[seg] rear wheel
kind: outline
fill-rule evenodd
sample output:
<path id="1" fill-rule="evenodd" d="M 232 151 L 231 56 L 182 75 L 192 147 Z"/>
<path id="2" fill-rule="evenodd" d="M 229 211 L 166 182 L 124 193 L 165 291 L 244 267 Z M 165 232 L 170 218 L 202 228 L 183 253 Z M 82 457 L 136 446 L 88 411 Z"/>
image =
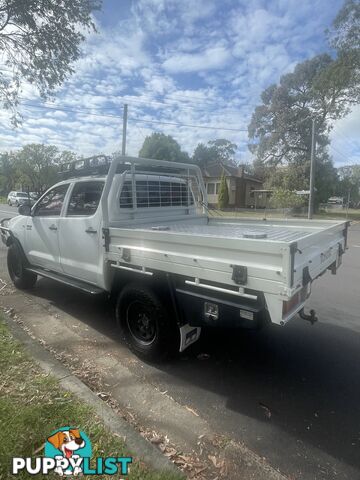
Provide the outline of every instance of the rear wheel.
<path id="1" fill-rule="evenodd" d="M 179 330 L 175 322 L 170 318 L 164 305 L 159 299 L 150 289 L 138 287 L 134 285 L 128 285 L 120 294 L 117 301 L 116 310 L 116 318 L 121 331 L 122 336 L 125 342 L 134 353 L 146 360 L 158 362 L 170 356 L 175 354 L 179 347 Z"/>
<path id="2" fill-rule="evenodd" d="M 8 249 L 7 259 L 8 271 L 11 279 L 15 286 L 20 289 L 28 289 L 34 286 L 37 279 L 37 275 L 31 272 L 27 271 L 25 266 L 24 259 L 19 247 L 14 243 Z"/>

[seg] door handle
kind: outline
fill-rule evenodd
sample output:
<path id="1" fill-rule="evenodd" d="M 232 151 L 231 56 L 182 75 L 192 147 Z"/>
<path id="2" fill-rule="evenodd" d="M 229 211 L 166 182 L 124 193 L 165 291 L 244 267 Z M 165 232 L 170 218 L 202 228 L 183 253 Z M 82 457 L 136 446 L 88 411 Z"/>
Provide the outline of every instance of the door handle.
<path id="1" fill-rule="evenodd" d="M 57 226 L 55 224 L 51 224 L 53 225 L 49 226 L 49 229 L 54 231 L 58 230 Z"/>
<path id="2" fill-rule="evenodd" d="M 97 232 L 96 230 L 91 227 L 88 228 L 84 231 L 89 234 L 96 234 Z"/>

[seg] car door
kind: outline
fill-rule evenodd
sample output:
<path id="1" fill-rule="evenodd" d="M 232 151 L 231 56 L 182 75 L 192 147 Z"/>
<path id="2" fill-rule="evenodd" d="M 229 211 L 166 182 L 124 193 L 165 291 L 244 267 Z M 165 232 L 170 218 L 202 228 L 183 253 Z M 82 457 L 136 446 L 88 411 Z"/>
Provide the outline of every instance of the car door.
<path id="1" fill-rule="evenodd" d="M 62 211 L 69 184 L 67 183 L 55 187 L 46 192 L 33 209 L 32 215 L 28 218 L 26 226 L 26 233 L 25 252 L 31 264 L 55 271 L 60 272 L 62 271 L 60 262 L 58 233 L 60 216 Z"/>
<path id="2" fill-rule="evenodd" d="M 59 245 L 61 262 L 64 273 L 71 276 L 93 284 L 100 284 L 103 270 L 103 259 L 100 251 L 102 242 L 101 221 L 101 210 L 99 207 L 100 200 L 104 184 L 104 180 L 91 180 L 87 181 L 79 181 L 74 184 L 69 194 L 69 198 L 65 214 L 60 218 L 59 231 Z"/>

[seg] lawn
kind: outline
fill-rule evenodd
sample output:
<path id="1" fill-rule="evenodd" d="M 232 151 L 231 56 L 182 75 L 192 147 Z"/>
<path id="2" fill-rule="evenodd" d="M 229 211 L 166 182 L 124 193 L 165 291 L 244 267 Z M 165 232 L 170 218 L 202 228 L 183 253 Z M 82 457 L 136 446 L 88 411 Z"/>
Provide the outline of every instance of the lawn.
<path id="1" fill-rule="evenodd" d="M 118 457 L 131 455 L 122 439 L 115 436 L 105 428 L 100 419 L 95 416 L 91 408 L 68 392 L 59 387 L 57 380 L 46 374 L 25 354 L 21 346 L 12 336 L 4 324 L 0 319 L 0 417 L 1 435 L 3 440 L 0 444 L 0 479 L 13 479 L 10 469 L 12 457 L 30 457 L 41 456 L 43 452 L 41 448 L 47 436 L 54 430 L 60 427 L 68 425 L 76 426 L 85 432 L 92 442 L 93 458 L 112 456 Z M 134 460 L 130 468 L 130 474 L 126 478 L 133 480 L 177 480 L 184 477 L 166 472 L 156 472 L 147 468 L 139 461 Z M 119 479 L 118 475 L 85 476 L 81 478 Z M 31 476 L 27 473 L 21 473 L 16 477 L 20 479 L 37 478 L 44 478 L 43 474 Z M 56 473 L 50 473 L 47 478 L 60 478 Z M 39 452 L 34 455 L 35 450 Z"/>

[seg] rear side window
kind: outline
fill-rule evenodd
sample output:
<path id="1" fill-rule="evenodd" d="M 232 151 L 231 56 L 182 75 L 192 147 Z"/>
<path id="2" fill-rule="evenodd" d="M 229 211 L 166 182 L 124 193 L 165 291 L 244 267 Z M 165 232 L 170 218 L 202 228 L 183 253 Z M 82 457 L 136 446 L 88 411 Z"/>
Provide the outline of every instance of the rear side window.
<path id="1" fill-rule="evenodd" d="M 160 207 L 169 206 L 185 206 L 194 205 L 193 196 L 185 183 L 166 181 L 147 180 L 143 181 L 136 181 L 136 202 L 138 208 Z M 133 208 L 132 191 L 132 181 L 125 181 L 120 197 L 120 208 Z"/>
<path id="2" fill-rule="evenodd" d="M 93 215 L 96 211 L 98 207 L 104 186 L 104 182 L 94 181 L 87 182 L 80 182 L 75 185 L 72 192 L 69 203 L 67 212 L 67 216 L 89 216 Z"/>
<path id="3" fill-rule="evenodd" d="M 36 216 L 60 216 L 65 196 L 69 186 L 69 184 L 64 184 L 66 185 L 61 185 L 50 190 L 39 202 L 36 207 L 34 214 Z"/>

